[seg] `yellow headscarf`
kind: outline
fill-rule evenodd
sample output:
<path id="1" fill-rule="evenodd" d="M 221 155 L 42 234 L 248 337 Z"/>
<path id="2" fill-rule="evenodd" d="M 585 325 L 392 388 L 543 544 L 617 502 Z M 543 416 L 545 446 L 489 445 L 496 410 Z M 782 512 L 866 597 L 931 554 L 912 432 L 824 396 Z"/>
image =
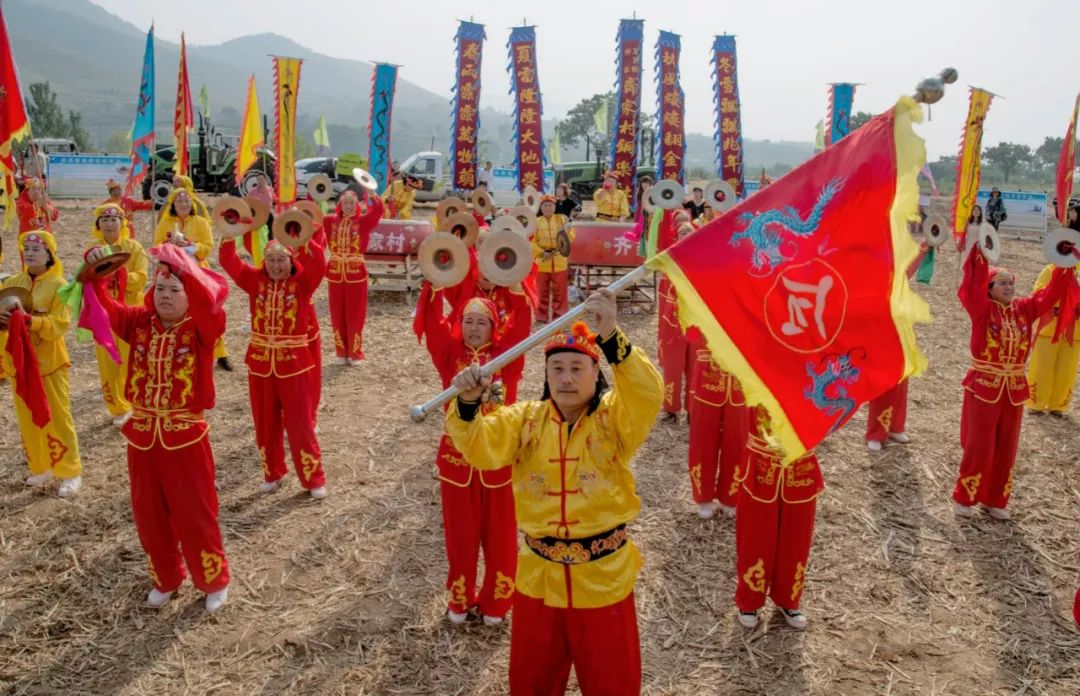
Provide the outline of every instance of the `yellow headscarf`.
<path id="1" fill-rule="evenodd" d="M 173 201 L 180 191 L 185 191 L 189 196 L 192 202 L 192 214 L 208 219 L 210 219 L 210 214 L 205 204 L 195 193 L 191 179 L 185 176 L 180 176 L 181 183 L 181 187 L 174 187 L 167 198 L 162 210 L 162 217 L 171 216 L 170 212 Z"/>
<path id="2" fill-rule="evenodd" d="M 122 222 L 119 237 L 120 240 L 125 240 L 131 238 L 130 229 L 126 215 L 122 207 L 114 203 L 105 203 L 94 209 L 93 213 L 94 217 L 94 221 L 91 232 L 92 238 L 99 244 L 105 245 L 106 243 L 103 232 L 98 228 L 98 220 L 106 211 L 111 210 L 117 211 Z"/>
<path id="3" fill-rule="evenodd" d="M 49 252 L 53 263 L 42 276 L 54 275 L 63 278 L 63 266 L 57 250 L 57 246 L 55 238 L 52 233 L 44 230 L 34 230 L 23 233 L 19 237 L 19 249 L 21 254 L 27 242 L 31 242 L 44 244 Z M 24 262 L 23 264 L 23 272 L 29 272 Z"/>

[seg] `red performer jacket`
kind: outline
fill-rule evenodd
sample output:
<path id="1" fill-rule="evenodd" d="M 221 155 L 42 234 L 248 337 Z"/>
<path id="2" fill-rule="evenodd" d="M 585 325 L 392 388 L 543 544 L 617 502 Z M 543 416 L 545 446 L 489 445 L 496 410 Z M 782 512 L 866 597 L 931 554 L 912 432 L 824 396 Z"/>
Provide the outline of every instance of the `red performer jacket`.
<path id="1" fill-rule="evenodd" d="M 494 330 L 492 342 L 476 349 L 467 346 L 461 334 L 460 323 L 455 319 L 453 324 L 444 316 L 443 291 L 433 289 L 425 282 L 419 300 L 419 307 L 424 307 L 426 346 L 445 388 L 450 386 L 453 377 L 473 363 L 482 365 L 528 336 L 532 322 L 531 310 L 523 293 L 510 293 L 513 305 L 507 315 Z M 501 381 L 504 386 L 505 403 L 512 404 L 516 400 L 517 390 L 524 368 L 524 356 L 520 356 L 493 376 L 493 381 Z M 457 485 L 467 485 L 472 474 L 471 466 L 444 467 L 440 461 L 440 477 Z M 500 487 L 511 481 L 511 466 L 495 470 L 478 472 L 482 483 L 487 487 Z M 494 408 L 494 404 L 484 404 L 481 411 L 486 414 Z"/>
<path id="2" fill-rule="evenodd" d="M 364 257 L 369 241 L 370 234 L 383 216 L 383 204 L 380 198 L 371 195 L 365 211 L 361 212 L 359 205 L 353 217 L 345 218 L 339 202 L 334 214 L 324 216 L 323 227 L 329 250 L 328 281 L 334 283 L 359 283 L 367 280 L 367 271 L 364 261 Z"/>
<path id="3" fill-rule="evenodd" d="M 1036 320 L 1051 309 L 1064 296 L 1075 279 L 1072 269 L 1055 268 L 1048 286 L 1027 297 L 1015 298 L 1008 306 L 992 300 L 988 293 L 992 274 L 987 261 L 977 248 L 973 247 L 965 264 L 963 281 L 957 295 L 972 321 L 970 349 L 973 364 L 961 384 L 977 398 L 987 403 L 997 403 L 1006 393 L 1012 405 L 1021 405 L 1027 401 L 1030 391 L 1026 376 L 1026 366 Z"/>
<path id="4" fill-rule="evenodd" d="M 38 229 L 52 230 L 51 223 L 59 218 L 59 209 L 50 202 L 41 201 L 37 203 L 32 202 L 25 191 L 16 199 L 16 210 L 19 222 L 19 234 Z"/>
<path id="5" fill-rule="evenodd" d="M 792 504 L 805 503 L 815 499 L 824 488 L 824 483 L 816 455 L 811 451 L 787 465 L 782 464 L 782 455 L 767 442 L 769 418 L 763 406 L 754 407 L 753 415 L 755 419 L 747 443 L 747 456 L 743 459 L 736 477 L 742 483 L 742 492 L 761 502 L 768 503 L 779 501 Z"/>
<path id="6" fill-rule="evenodd" d="M 147 293 L 144 307 L 130 307 L 120 304 L 109 295 L 104 281 L 94 282 L 94 289 L 109 315 L 112 331 L 131 346 L 125 396 L 134 406 L 133 416 L 123 427 L 121 432 L 133 448 L 147 450 L 159 446 L 168 450 L 177 450 L 195 443 L 207 435 L 209 428 L 202 413 L 216 405 L 213 377 L 215 343 L 225 330 L 226 320 L 223 304 L 227 291 L 227 282 L 222 276 L 197 268 L 196 262 L 174 246 L 165 244 L 176 254 L 166 261 L 172 266 L 174 261 L 184 277 L 196 271 L 201 272 L 204 282 L 184 282 L 189 302 L 189 311 L 181 321 L 166 329 L 153 308 L 153 285 Z"/>
<path id="7" fill-rule="evenodd" d="M 694 362 L 691 381 L 691 394 L 694 399 L 708 405 L 717 407 L 730 406 L 743 407 L 746 403 L 739 380 L 733 375 L 722 370 L 713 358 L 699 330 L 692 326 L 686 334 L 694 353 Z"/>
<path id="8" fill-rule="evenodd" d="M 313 356 L 308 346 L 310 340 L 311 298 L 326 272 L 326 262 L 323 248 L 314 239 L 301 248 L 293 262 L 295 271 L 287 280 L 272 281 L 263 269 L 255 267 L 238 258 L 235 241 L 227 241 L 221 244 L 219 254 L 221 266 L 240 288 L 248 293 L 251 318 L 251 337 L 245 360 L 251 374 L 258 377 L 291 377 L 314 368 Z"/>

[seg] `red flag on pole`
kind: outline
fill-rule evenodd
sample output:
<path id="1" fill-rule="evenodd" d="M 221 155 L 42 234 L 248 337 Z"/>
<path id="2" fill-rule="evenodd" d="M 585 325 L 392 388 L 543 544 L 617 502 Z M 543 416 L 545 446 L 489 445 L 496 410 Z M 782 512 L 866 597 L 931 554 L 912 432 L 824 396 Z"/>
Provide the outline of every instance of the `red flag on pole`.
<path id="1" fill-rule="evenodd" d="M 12 147 L 14 141 L 29 135 L 30 127 L 25 110 L 13 53 L 5 21 L 0 6 L 0 182 L 2 189 L 0 200 L 5 205 L 5 212 L 1 227 L 7 228 L 15 216 L 16 210 L 15 200 L 16 190 L 14 175 L 15 168 Z"/>
<path id="2" fill-rule="evenodd" d="M 182 32 L 181 40 L 177 95 L 175 108 L 174 123 L 174 140 L 176 151 L 173 170 L 174 174 L 187 175 L 189 162 L 189 156 L 187 142 L 187 132 L 191 130 L 194 116 L 187 67 L 185 38 Z"/>
<path id="3" fill-rule="evenodd" d="M 906 270 L 918 253 L 906 224 L 917 215 L 918 188 L 916 177 L 925 160 L 925 146 L 911 126 L 922 118 L 921 106 L 903 96 L 896 106 L 649 261 L 647 265 L 666 274 L 677 290 L 680 321 L 700 328 L 719 364 L 741 380 L 749 405 L 764 405 L 770 415 L 774 432 L 788 462 L 800 456 L 846 422 L 862 404 L 925 369 L 926 360 L 916 345 L 914 323 L 929 321 L 929 307 L 909 288 Z"/>
<path id="4" fill-rule="evenodd" d="M 1080 108 L 1080 94 L 1078 94 L 1075 101 L 1071 119 L 1064 140 L 1057 168 L 1056 177 L 1057 212 L 1062 226 L 1068 226 L 1067 216 L 1069 200 L 1072 194 L 1074 181 L 1074 172 L 1076 165 L 1076 135 L 1077 113 Z"/>

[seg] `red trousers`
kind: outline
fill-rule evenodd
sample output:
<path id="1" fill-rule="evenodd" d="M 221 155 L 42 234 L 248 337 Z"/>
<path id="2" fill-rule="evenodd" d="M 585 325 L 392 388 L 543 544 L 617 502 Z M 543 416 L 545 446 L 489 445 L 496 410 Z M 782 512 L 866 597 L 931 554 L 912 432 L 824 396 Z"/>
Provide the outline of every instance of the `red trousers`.
<path id="1" fill-rule="evenodd" d="M 1013 405 L 1004 392 L 996 403 L 988 403 L 977 398 L 972 392 L 965 390 L 961 418 L 960 438 L 963 451 L 957 483 L 952 498 L 960 504 L 970 506 L 980 503 L 989 507 L 1006 508 L 1012 489 L 1012 474 L 1017 452 L 1023 413 L 1023 405 Z"/>
<path id="2" fill-rule="evenodd" d="M 229 584 L 230 574 L 218 523 L 218 500 L 215 486 L 214 459 L 207 435 L 194 444 L 175 450 L 158 447 L 143 451 L 128 445 L 127 455 L 133 516 L 140 542 L 148 557 L 149 571 L 154 587 L 161 592 L 173 591 L 179 587 L 186 575 L 185 564 L 197 589 L 208 593 L 220 590 Z"/>
<path id="3" fill-rule="evenodd" d="M 685 402 L 688 411 L 691 403 L 690 390 L 693 364 L 695 357 L 685 336 L 680 333 L 678 336 L 668 336 L 667 340 L 660 343 L 658 354 L 664 382 L 664 392 L 663 411 L 670 413 L 677 413 L 681 411 Z"/>
<path id="4" fill-rule="evenodd" d="M 537 290 L 539 297 L 538 319 L 546 322 L 564 315 L 568 308 L 568 270 L 550 273 L 538 272 L 536 276 Z"/>
<path id="5" fill-rule="evenodd" d="M 908 395 L 908 380 L 905 379 L 889 391 L 870 402 L 867 423 L 867 432 L 865 438 L 868 441 L 886 442 L 890 433 L 901 433 L 905 432 Z"/>
<path id="6" fill-rule="evenodd" d="M 313 368 L 311 377 L 309 381 L 312 409 L 312 419 L 313 423 L 317 424 L 319 407 L 321 402 L 322 388 L 322 354 L 321 331 L 316 331 L 310 339 L 308 345 L 315 367 Z"/>
<path id="7" fill-rule="evenodd" d="M 764 606 L 767 594 L 778 607 L 791 610 L 799 609 L 811 547 L 816 507 L 816 498 L 800 503 L 784 503 L 780 494 L 772 503 L 761 502 L 744 491 L 738 496 L 736 519 L 737 588 L 735 595 L 735 603 L 740 611 L 755 611 Z"/>
<path id="8" fill-rule="evenodd" d="M 445 542 L 448 564 L 447 588 L 451 594 L 449 608 L 458 613 L 463 613 L 476 605 L 483 616 L 502 617 L 509 611 L 514 593 L 514 579 L 516 575 L 518 539 L 512 485 L 505 485 L 494 489 L 484 486 L 477 471 L 473 471 L 469 484 L 460 487 L 443 479 L 440 483 Z M 485 573 L 482 588 L 477 592 L 477 569 L 481 548 L 484 554 Z M 445 437 L 439 453 L 448 441 Z"/>
<path id="9" fill-rule="evenodd" d="M 519 594 L 514 597 L 514 612 L 511 635 L 509 678 L 511 696 L 557 696 L 565 693 L 572 664 L 583 696 L 632 696 L 640 693 L 641 685 L 640 647 L 634 597 L 633 593 L 617 603 L 602 608 L 576 609 L 555 608 L 544 605 L 543 600 Z"/>
<path id="10" fill-rule="evenodd" d="M 336 356 L 340 358 L 345 357 L 355 360 L 363 360 L 362 338 L 367 306 L 368 283 L 366 279 L 356 283 L 327 282 L 331 322 L 334 335 Z"/>
<path id="11" fill-rule="evenodd" d="M 314 375 L 313 369 L 290 377 L 260 377 L 249 374 L 249 392 L 256 439 L 266 482 L 279 480 L 288 473 L 284 457 L 284 435 L 287 431 L 292 457 L 297 476 L 303 489 L 312 489 L 325 485 L 325 476 L 321 461 L 321 451 L 314 429 L 310 382 Z"/>
<path id="12" fill-rule="evenodd" d="M 694 501 L 703 504 L 717 499 L 722 505 L 733 507 L 737 498 L 739 487 L 736 477 L 736 472 L 745 453 L 751 412 L 744 406 L 727 405 L 717 406 L 703 402 L 691 396 L 688 400 L 689 428 L 689 471 Z"/>

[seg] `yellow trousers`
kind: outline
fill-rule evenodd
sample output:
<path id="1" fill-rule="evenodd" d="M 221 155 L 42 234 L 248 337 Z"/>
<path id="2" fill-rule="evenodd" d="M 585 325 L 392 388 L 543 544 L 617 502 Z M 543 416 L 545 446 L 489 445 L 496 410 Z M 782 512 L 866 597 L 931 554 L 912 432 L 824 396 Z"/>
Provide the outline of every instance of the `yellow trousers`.
<path id="1" fill-rule="evenodd" d="M 1029 408 L 1041 411 L 1067 411 L 1077 375 L 1078 362 L 1080 362 L 1080 340 L 1075 341 L 1073 345 L 1069 345 L 1064 339 L 1055 344 L 1051 343 L 1051 338 L 1039 335 L 1036 339 L 1032 354 L 1028 375 L 1028 380 L 1031 387 L 1032 397 L 1027 403 Z"/>
<path id="2" fill-rule="evenodd" d="M 226 357 L 228 357 L 228 351 L 224 340 L 224 336 L 221 336 L 215 343 L 213 356 L 215 360 Z"/>
<path id="3" fill-rule="evenodd" d="M 68 368 L 64 367 L 43 378 L 44 389 L 51 411 L 51 419 L 44 428 L 38 428 L 33 422 L 30 411 L 18 395 L 14 394 L 15 411 L 31 475 L 38 475 L 51 470 L 56 477 L 66 479 L 81 475 L 82 470 L 79 453 L 78 442 L 70 407 Z"/>
<path id="4" fill-rule="evenodd" d="M 95 348 L 103 400 L 110 414 L 115 417 L 131 411 L 133 406 L 124 398 L 124 391 L 128 366 L 129 346 L 114 335 L 114 339 L 119 350 L 122 360 L 121 364 L 116 364 L 105 350 L 100 347 Z"/>

